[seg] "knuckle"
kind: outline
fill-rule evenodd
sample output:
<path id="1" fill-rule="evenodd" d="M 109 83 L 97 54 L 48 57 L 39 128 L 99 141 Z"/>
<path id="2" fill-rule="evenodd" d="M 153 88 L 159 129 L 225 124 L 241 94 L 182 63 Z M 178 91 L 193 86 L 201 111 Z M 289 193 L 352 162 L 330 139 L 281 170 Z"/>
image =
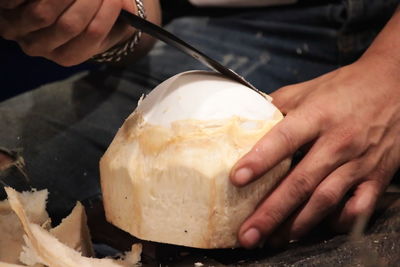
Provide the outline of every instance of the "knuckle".
<path id="1" fill-rule="evenodd" d="M 260 175 L 264 174 L 265 170 L 274 166 L 274 162 L 272 161 L 271 157 L 266 156 L 263 149 L 261 148 L 257 148 L 256 146 L 256 148 L 246 155 L 245 162 L 245 164 L 252 167 L 252 168 L 256 173 L 256 174 Z"/>
<path id="2" fill-rule="evenodd" d="M 320 111 L 318 114 L 319 122 L 324 123 L 328 125 L 334 124 L 338 123 L 339 118 L 337 118 L 337 110 L 331 107 L 321 106 L 319 106 L 320 110 Z M 321 102 L 320 105 L 322 104 Z"/>
<path id="3" fill-rule="evenodd" d="M 55 22 L 55 16 L 50 12 L 40 5 L 38 5 L 36 6 L 30 10 L 30 16 L 34 24 L 38 27 L 45 27 L 49 26 Z"/>
<path id="4" fill-rule="evenodd" d="M 0 31 L 0 35 L 6 40 L 16 40 L 16 36 L 12 33 L 10 31 L 4 30 L 5 31 Z"/>
<path id="5" fill-rule="evenodd" d="M 350 149 L 350 143 L 346 142 L 348 141 L 340 140 L 342 141 L 337 140 L 337 141 L 333 147 L 333 152 L 332 150 L 333 155 L 341 155 L 346 152 L 346 151 Z"/>
<path id="6" fill-rule="evenodd" d="M 362 160 L 358 159 L 354 160 L 347 166 L 346 171 L 346 177 L 352 180 L 357 179 L 368 173 L 370 170 L 370 166 L 369 164 L 365 164 L 366 162 Z"/>
<path id="7" fill-rule="evenodd" d="M 6 40 L 16 40 L 16 31 L 9 25 L 3 20 L 2 20 L 0 16 L 0 36 L 4 38 Z"/>
<path id="8" fill-rule="evenodd" d="M 286 103 L 289 98 L 291 99 L 294 97 L 292 93 L 295 89 L 293 85 L 290 85 L 282 87 L 280 89 L 272 93 L 271 95 L 273 99 L 273 103 L 279 110 L 284 109 Z"/>
<path id="9" fill-rule="evenodd" d="M 255 225 L 267 235 L 268 229 L 273 229 L 282 222 L 284 218 L 282 213 L 275 209 L 267 209 L 269 210 L 264 210 L 257 215 L 254 219 L 253 225 L 254 224 Z"/>
<path id="10" fill-rule="evenodd" d="M 295 138 L 291 132 L 290 130 L 285 127 L 281 126 L 282 127 L 278 127 L 278 132 L 281 139 L 290 152 L 292 152 L 296 151 L 298 147 L 296 141 L 295 143 Z"/>
<path id="11" fill-rule="evenodd" d="M 302 172 L 297 172 L 290 182 L 291 186 L 290 187 L 289 194 L 300 201 L 303 201 L 308 198 L 311 194 L 314 188 L 314 186 L 312 182 L 312 178 L 310 174 L 304 171 L 300 171 Z"/>
<path id="12" fill-rule="evenodd" d="M 33 34 L 29 34 L 17 40 L 17 41 L 24 53 L 31 56 L 43 56 L 48 52 L 49 52 L 48 46 L 40 40 Z"/>
<path id="13" fill-rule="evenodd" d="M 29 42 L 24 41 L 20 41 L 19 44 L 24 53 L 30 56 L 40 56 L 40 54 L 37 48 Z"/>
<path id="14" fill-rule="evenodd" d="M 101 26 L 100 23 L 98 23 L 94 21 L 88 27 L 86 31 L 87 36 L 91 39 L 98 40 L 102 39 L 105 35 L 106 33 L 104 29 L 105 28 Z"/>
<path id="15" fill-rule="evenodd" d="M 385 167 L 381 165 L 377 165 L 374 170 L 375 176 L 379 177 L 377 178 L 385 177 L 389 176 L 391 173 L 390 168 L 385 168 Z M 376 161 L 373 163 L 377 164 L 378 162 Z"/>
<path id="16" fill-rule="evenodd" d="M 308 115 L 303 117 L 307 118 L 309 117 L 311 118 L 318 124 L 322 126 L 326 127 L 326 125 L 330 125 L 332 122 L 332 118 L 335 118 L 335 116 L 330 116 L 333 115 L 329 108 L 328 108 L 321 103 L 316 103 L 314 99 L 313 101 L 310 101 L 309 107 L 306 108 L 308 109 L 301 109 L 304 114 Z"/>
<path id="17" fill-rule="evenodd" d="M 338 192 L 332 189 L 324 188 L 326 189 L 321 189 L 315 192 L 314 195 L 314 200 L 317 205 L 323 209 L 330 208 L 335 206 L 339 203 L 340 199 L 340 196 Z"/>
<path id="18" fill-rule="evenodd" d="M 28 55 L 31 56 L 37 56 L 35 52 L 37 52 L 29 46 L 28 46 L 21 44 L 20 45 L 20 46 L 23 52 Z"/>
<path id="19" fill-rule="evenodd" d="M 66 17 L 61 17 L 57 23 L 58 28 L 59 27 L 62 32 L 70 36 L 75 36 L 82 32 L 84 28 L 83 24 L 80 20 L 79 18 Z"/>
<path id="20" fill-rule="evenodd" d="M 339 153 L 342 154 L 346 152 L 347 151 L 351 151 L 355 153 L 360 150 L 362 146 L 361 142 L 361 138 L 359 136 L 359 131 L 356 126 L 352 126 L 350 127 L 346 127 L 339 130 L 336 134 L 336 139 L 337 141 L 334 150 L 335 153 Z"/>

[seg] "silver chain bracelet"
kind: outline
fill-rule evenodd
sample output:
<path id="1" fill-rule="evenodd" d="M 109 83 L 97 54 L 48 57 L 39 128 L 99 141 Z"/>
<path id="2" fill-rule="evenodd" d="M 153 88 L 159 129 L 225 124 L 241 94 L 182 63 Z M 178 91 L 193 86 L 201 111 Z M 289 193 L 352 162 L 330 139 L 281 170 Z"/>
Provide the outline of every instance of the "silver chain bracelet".
<path id="1" fill-rule="evenodd" d="M 122 44 L 115 46 L 108 50 L 100 54 L 94 56 L 91 60 L 102 63 L 103 62 L 119 62 L 125 57 L 130 54 L 134 51 L 136 46 L 139 42 L 142 34 L 142 30 L 136 30 L 132 36 L 127 41 Z M 134 0 L 136 4 L 138 10 L 138 14 L 141 18 L 145 19 L 146 17 L 144 5 L 142 0 Z"/>

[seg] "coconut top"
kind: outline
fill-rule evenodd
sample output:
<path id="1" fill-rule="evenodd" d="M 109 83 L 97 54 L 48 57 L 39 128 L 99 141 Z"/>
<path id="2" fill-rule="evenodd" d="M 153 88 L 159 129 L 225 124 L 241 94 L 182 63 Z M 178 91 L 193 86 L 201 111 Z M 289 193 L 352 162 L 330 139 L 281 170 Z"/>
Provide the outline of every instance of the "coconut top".
<path id="1" fill-rule="evenodd" d="M 190 71 L 175 75 L 157 86 L 156 88 L 139 103 L 137 111 L 141 113 L 145 122 L 155 125 L 169 127 L 172 122 L 184 120 L 221 120 L 233 117 L 237 117 L 248 120 L 270 120 L 275 118 L 280 113 L 276 107 L 272 104 L 268 98 L 237 82 L 231 80 L 217 73 L 202 71 Z"/>

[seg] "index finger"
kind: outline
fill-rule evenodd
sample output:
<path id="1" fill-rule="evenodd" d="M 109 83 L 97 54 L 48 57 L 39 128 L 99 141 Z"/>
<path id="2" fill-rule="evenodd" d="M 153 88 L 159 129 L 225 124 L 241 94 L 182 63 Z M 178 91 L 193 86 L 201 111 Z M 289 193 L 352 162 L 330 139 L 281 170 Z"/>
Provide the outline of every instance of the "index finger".
<path id="1" fill-rule="evenodd" d="M 262 139 L 258 141 L 252 149 L 236 163 L 231 172 L 230 178 L 232 183 L 237 186 L 244 186 L 256 179 L 286 158 L 292 155 L 303 145 L 313 140 L 319 133 L 319 128 L 317 123 L 311 122 L 307 116 L 298 116 L 297 113 L 289 113 L 285 118 L 271 129 Z"/>

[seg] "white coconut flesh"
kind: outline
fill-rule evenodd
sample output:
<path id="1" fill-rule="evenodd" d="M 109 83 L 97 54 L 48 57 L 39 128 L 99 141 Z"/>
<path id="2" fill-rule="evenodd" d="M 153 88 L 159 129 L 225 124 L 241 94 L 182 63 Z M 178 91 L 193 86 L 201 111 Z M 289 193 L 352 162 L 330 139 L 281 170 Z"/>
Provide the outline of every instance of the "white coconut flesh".
<path id="1" fill-rule="evenodd" d="M 153 125 L 169 127 L 173 123 L 177 121 L 193 120 L 208 121 L 229 119 L 233 117 L 239 117 L 251 121 L 266 121 L 279 119 L 282 116 L 275 106 L 270 103 L 269 99 L 243 85 L 225 78 L 218 74 L 207 72 L 193 71 L 180 74 L 169 79 L 154 89 L 139 105 L 137 111 L 143 114 L 145 122 Z"/>
<path id="2" fill-rule="evenodd" d="M 286 160 L 265 175 L 255 183 L 240 189 L 233 186 L 229 181 L 229 173 L 236 162 L 253 147 L 255 143 L 283 118 L 281 112 L 271 103 L 270 99 L 242 85 L 215 73 L 199 71 L 193 71 L 179 74 L 162 83 L 140 102 L 137 108 L 127 119 L 119 131 L 100 162 L 101 180 L 106 217 L 111 223 L 141 239 L 200 248 L 224 248 L 237 246 L 237 232 L 244 219 L 252 212 L 259 201 L 269 192 L 284 175 L 289 168 L 290 160 Z"/>

